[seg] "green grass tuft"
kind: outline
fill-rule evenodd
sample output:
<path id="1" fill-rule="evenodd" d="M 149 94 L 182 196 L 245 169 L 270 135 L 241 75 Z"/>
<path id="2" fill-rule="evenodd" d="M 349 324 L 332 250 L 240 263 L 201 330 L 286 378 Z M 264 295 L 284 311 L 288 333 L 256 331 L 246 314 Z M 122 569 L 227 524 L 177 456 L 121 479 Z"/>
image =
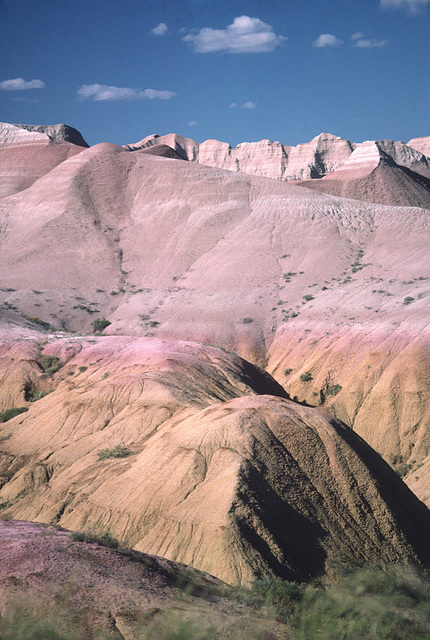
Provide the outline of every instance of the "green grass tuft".
<path id="1" fill-rule="evenodd" d="M 18 407 L 16 408 L 11 408 L 1 413 L 0 414 L 0 423 L 2 423 L 6 422 L 11 419 L 20 414 L 28 411 L 28 407 Z"/>

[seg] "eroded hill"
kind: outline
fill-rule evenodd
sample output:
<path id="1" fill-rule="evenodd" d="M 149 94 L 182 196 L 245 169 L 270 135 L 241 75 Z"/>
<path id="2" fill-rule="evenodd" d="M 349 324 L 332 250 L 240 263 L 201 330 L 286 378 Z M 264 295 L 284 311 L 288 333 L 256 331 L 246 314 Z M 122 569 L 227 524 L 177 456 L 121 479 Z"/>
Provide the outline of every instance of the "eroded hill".
<path id="1" fill-rule="evenodd" d="M 77 531 L 94 526 L 112 533 L 128 546 L 187 564 L 234 584 L 243 584 L 260 575 L 277 575 L 287 579 L 303 581 L 323 575 L 342 557 L 372 565 L 401 561 L 429 564 L 430 513 L 382 459 L 361 438 L 339 421 L 288 399 L 283 389 L 269 376 L 237 356 L 209 346 L 151 338 L 101 337 L 52 339 L 46 346 L 31 340 L 3 345 L 3 361 L 14 375 L 16 392 L 32 388 L 32 395 L 14 400 L 29 409 L 1 425 L 1 516 L 58 524 Z"/>
<path id="2" fill-rule="evenodd" d="M 298 184 L 203 165 L 193 141 L 174 136 L 152 138 L 132 151 L 105 143 L 88 149 L 46 134 L 15 128 L 3 144 L 4 153 L 21 152 L 11 173 L 5 164 L 4 176 L 26 175 L 27 185 L 1 200 L 0 300 L 4 320 L 21 324 L 23 315 L 60 329 L 93 331 L 95 318 L 110 321 L 105 333 L 198 341 L 223 346 L 268 369 L 292 396 L 313 406 L 329 407 L 400 471 L 421 498 L 428 501 L 429 430 L 428 307 L 429 291 L 428 239 L 427 178 L 429 159 L 413 147 L 390 141 L 349 146 L 334 136 L 322 136 L 288 155 L 310 163 L 323 156 L 325 177 L 310 181 L 311 190 Z M 42 143 L 52 162 L 45 166 L 31 154 Z M 257 167 L 262 144 L 247 149 Z M 422 208 L 412 205 L 412 183 Z M 183 160 L 152 155 L 154 150 Z M 44 175 L 32 173 L 33 160 Z M 322 193 L 327 188 L 349 197 Z M 73 157 L 62 156 L 65 147 Z"/>

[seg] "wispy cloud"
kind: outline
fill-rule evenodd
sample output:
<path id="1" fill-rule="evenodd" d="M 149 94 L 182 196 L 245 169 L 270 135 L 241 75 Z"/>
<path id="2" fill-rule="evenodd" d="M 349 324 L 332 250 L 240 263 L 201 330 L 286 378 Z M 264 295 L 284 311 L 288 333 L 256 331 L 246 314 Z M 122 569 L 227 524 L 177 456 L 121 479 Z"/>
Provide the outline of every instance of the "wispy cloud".
<path id="1" fill-rule="evenodd" d="M 151 33 L 156 36 L 162 36 L 168 33 L 168 28 L 166 24 L 164 23 L 159 23 L 158 25 L 151 30 Z"/>
<path id="2" fill-rule="evenodd" d="M 172 91 L 162 90 L 146 89 L 138 93 L 138 97 L 148 99 L 153 99 L 168 100 L 178 95 Z"/>
<path id="3" fill-rule="evenodd" d="M 360 38 L 355 40 L 351 46 L 355 48 L 382 48 L 388 45 L 390 41 L 386 40 L 368 39 L 364 38 Z"/>
<path id="4" fill-rule="evenodd" d="M 45 84 L 42 80 L 36 79 L 30 81 L 26 81 L 22 78 L 14 78 L 16 79 L 11 79 L 0 82 L 0 89 L 4 91 L 15 91 L 35 89 L 41 89 L 45 88 Z"/>
<path id="5" fill-rule="evenodd" d="M 254 18 L 243 15 L 234 19 L 232 24 L 228 25 L 225 29 L 215 29 L 208 27 L 203 28 L 195 32 L 189 34 L 182 38 L 185 42 L 190 43 L 196 53 L 226 52 L 232 54 L 260 53 L 271 52 L 288 38 L 275 34 L 272 26 L 265 23 L 258 18 Z"/>
<path id="6" fill-rule="evenodd" d="M 336 47 L 342 45 L 344 42 L 332 34 L 322 34 L 312 43 L 314 47 L 318 48 L 331 47 Z"/>
<path id="7" fill-rule="evenodd" d="M 82 85 L 77 92 L 77 96 L 80 101 L 89 100 L 96 101 L 118 101 L 144 99 L 152 99 L 168 100 L 178 95 L 172 91 L 163 91 L 151 89 L 140 90 L 140 89 L 125 88 L 98 84 L 92 84 L 90 85 Z"/>
<path id="8" fill-rule="evenodd" d="M 257 106 L 256 105 L 255 103 L 251 101 L 248 101 L 239 106 L 236 102 L 233 102 L 229 104 L 229 108 L 234 109 L 234 108 L 247 109 L 253 109 Z"/>
<path id="9" fill-rule="evenodd" d="M 194 121 L 190 121 L 188 124 L 189 127 L 193 127 L 197 125 L 198 123 L 199 122 L 192 120 Z"/>
<path id="10" fill-rule="evenodd" d="M 430 9 L 430 0 L 380 0 L 380 6 L 384 8 L 390 8 L 402 10 L 405 10 L 414 15 L 419 15 L 424 9 Z"/>

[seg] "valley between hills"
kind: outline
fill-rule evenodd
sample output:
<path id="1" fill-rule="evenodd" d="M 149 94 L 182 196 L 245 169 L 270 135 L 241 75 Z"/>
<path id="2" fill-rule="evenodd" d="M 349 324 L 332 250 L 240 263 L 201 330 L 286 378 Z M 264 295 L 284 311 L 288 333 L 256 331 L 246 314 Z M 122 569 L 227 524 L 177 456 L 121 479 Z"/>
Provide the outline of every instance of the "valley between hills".
<path id="1" fill-rule="evenodd" d="M 85 564 L 85 599 L 101 571 L 109 597 L 108 618 L 97 598 L 86 624 L 116 638 L 135 639 L 138 594 L 126 584 L 143 579 L 128 563 L 138 561 L 153 578 L 144 589 L 154 592 L 143 608 L 152 619 L 170 598 L 170 588 L 185 564 L 205 593 L 215 589 L 222 609 L 227 589 L 250 585 L 256 579 L 280 579 L 299 584 L 334 581 L 343 562 L 380 568 L 398 564 L 428 569 L 430 562 L 430 258 L 430 136 L 403 143 L 389 140 L 354 143 L 326 133 L 294 148 L 266 140 L 231 147 L 214 139 L 201 143 L 173 134 L 149 137 L 122 147 L 105 142 L 89 148 L 81 134 L 67 125 L 38 126 L 0 124 L 0 505 L 0 538 L 8 551 L 0 555 L 0 608 L 4 612 L 18 593 L 25 591 L 46 599 L 50 584 L 60 588 L 61 572 L 54 575 L 45 557 L 61 555 L 64 571 L 78 575 L 77 554 Z M 129 554 L 125 559 L 91 545 L 87 538 L 68 544 L 64 530 L 112 535 Z M 272 621 L 261 638 L 302 637 Z M 120 573 L 123 586 L 112 587 L 112 566 Z"/>

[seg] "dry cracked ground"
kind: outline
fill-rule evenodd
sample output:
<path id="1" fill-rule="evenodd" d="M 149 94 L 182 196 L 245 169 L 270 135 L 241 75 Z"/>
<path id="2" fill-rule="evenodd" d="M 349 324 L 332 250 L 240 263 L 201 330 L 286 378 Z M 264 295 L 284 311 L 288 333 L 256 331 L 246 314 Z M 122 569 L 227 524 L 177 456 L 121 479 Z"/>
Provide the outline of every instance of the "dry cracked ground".
<path id="1" fill-rule="evenodd" d="M 401 562 L 429 565 L 430 437 L 429 278 L 430 157 L 425 137 L 406 144 L 387 141 L 354 144 L 326 134 L 295 148 L 265 141 L 232 148 L 215 140 L 199 144 L 178 136 L 150 137 L 134 145 L 101 144 L 91 148 L 70 128 L 3 125 L 0 152 L 2 195 L 0 202 L 0 410 L 3 421 L 0 433 L 0 517 L 51 524 L 74 530 L 95 529 L 112 532 L 125 546 L 197 568 L 231 584 L 246 584 L 256 576 L 280 576 L 288 580 L 307 581 L 331 572 L 341 556 L 372 565 Z M 33 536 L 41 536 L 37 525 L 27 525 Z M 9 409 L 23 409 L 11 419 Z"/>

